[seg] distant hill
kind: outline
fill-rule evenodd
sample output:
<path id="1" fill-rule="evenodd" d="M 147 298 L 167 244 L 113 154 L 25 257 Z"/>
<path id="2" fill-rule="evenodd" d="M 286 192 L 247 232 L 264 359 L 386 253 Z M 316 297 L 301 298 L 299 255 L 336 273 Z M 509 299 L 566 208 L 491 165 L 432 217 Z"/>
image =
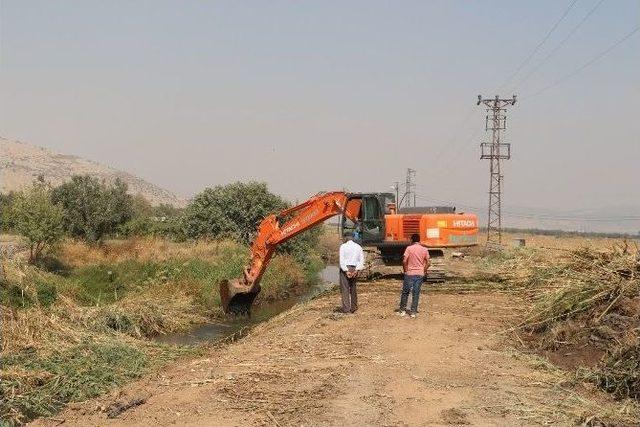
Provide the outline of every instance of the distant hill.
<path id="1" fill-rule="evenodd" d="M 167 190 L 157 186 L 126 172 L 120 171 L 80 157 L 55 153 L 49 150 L 22 142 L 0 138 L 0 193 L 19 190 L 27 186 L 40 175 L 44 176 L 45 180 L 53 185 L 58 185 L 70 179 L 71 175 L 88 174 L 111 183 L 118 177 L 128 184 L 130 194 L 142 194 L 152 205 L 167 204 L 182 207 L 186 204 L 186 199 L 179 197 Z"/>

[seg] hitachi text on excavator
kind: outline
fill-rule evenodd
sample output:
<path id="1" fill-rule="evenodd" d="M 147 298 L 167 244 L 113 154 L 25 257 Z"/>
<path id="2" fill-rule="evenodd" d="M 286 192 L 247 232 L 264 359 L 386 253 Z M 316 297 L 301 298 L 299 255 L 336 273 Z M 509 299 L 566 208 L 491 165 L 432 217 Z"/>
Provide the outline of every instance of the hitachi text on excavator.
<path id="1" fill-rule="evenodd" d="M 390 193 L 349 193 L 336 191 L 317 194 L 301 204 L 264 218 L 258 227 L 256 236 L 252 244 L 249 264 L 245 268 L 241 278 L 230 281 L 225 279 L 219 283 L 222 307 L 226 313 L 249 314 L 253 302 L 260 291 L 260 281 L 278 245 L 336 215 L 340 215 L 340 235 L 351 232 L 358 236 L 358 240 L 363 246 L 376 248 L 385 264 L 390 265 L 399 264 L 412 234 L 419 233 L 422 244 L 426 246 L 433 255 L 442 255 L 443 249 L 477 245 L 478 223 L 476 214 L 458 213 L 452 207 L 420 207 L 397 209 L 394 195 Z"/>

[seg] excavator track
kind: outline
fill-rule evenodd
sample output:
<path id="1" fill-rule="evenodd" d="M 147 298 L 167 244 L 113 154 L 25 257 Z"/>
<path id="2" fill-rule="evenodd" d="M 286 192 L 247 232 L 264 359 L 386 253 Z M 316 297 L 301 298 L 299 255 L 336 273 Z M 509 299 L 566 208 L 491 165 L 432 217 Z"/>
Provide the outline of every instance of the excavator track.
<path id="1" fill-rule="evenodd" d="M 444 257 L 440 257 L 436 258 L 431 258 L 431 265 L 429 266 L 425 280 L 425 282 L 432 283 L 442 283 L 446 281 L 445 261 Z"/>

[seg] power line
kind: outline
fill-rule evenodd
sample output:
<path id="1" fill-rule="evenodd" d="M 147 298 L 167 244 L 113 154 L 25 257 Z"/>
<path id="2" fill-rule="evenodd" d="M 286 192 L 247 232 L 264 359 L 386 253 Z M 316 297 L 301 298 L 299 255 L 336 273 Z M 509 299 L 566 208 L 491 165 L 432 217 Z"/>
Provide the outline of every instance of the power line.
<path id="1" fill-rule="evenodd" d="M 426 172 L 436 178 L 436 172 L 440 171 L 444 162 L 439 161 L 442 159 L 446 159 L 450 153 L 452 148 L 456 147 L 460 148 L 460 147 L 464 148 L 465 144 L 459 145 L 460 142 L 468 141 L 469 137 L 461 138 L 462 133 L 460 130 L 465 128 L 465 126 L 470 120 L 476 108 L 471 107 L 455 129 L 456 129 L 450 137 L 446 140 L 445 144 L 438 153 L 438 154 L 429 158 L 429 162 L 430 166 Z M 457 154 L 462 150 L 458 149 L 455 154 Z"/>
<path id="2" fill-rule="evenodd" d="M 582 19 L 577 25 L 573 27 L 571 31 L 549 52 L 545 58 L 544 58 L 534 67 L 522 78 L 514 85 L 514 88 L 517 87 L 523 83 L 545 64 L 550 58 L 554 56 L 557 52 L 577 31 L 588 19 L 600 6 L 605 0 L 600 0 Z"/>
<path id="3" fill-rule="evenodd" d="M 513 217 L 543 220 L 566 221 L 575 221 L 598 222 L 607 222 L 630 221 L 640 221 L 640 216 L 612 217 L 585 217 L 571 216 L 547 214 L 521 214 L 509 212 L 506 212 L 507 215 Z"/>
<path id="4" fill-rule="evenodd" d="M 430 166 L 425 172 L 435 178 L 441 179 L 443 174 L 450 170 L 451 163 L 461 154 L 462 150 L 466 147 L 465 143 L 475 139 L 480 133 L 480 129 L 469 128 L 464 137 L 461 137 L 463 131 L 457 131 L 453 133 L 451 137 L 447 139 L 448 143 L 444 146 L 436 156 L 430 157 L 429 162 Z M 471 107 L 465 115 L 464 118 L 456 128 L 458 130 L 464 130 L 465 125 L 469 122 L 475 111 L 475 107 Z M 450 150 L 455 148 L 455 152 Z M 453 157 L 449 157 L 452 152 Z"/>
<path id="5" fill-rule="evenodd" d="M 539 50 L 549 38 L 559 25 L 565 18 L 578 0 L 573 0 L 568 6 L 564 12 L 551 28 L 546 34 L 542 40 L 525 59 L 509 77 L 498 89 L 498 91 L 502 90 L 506 85 L 510 83 L 513 78 L 527 65 Z"/>
<path id="6" fill-rule="evenodd" d="M 446 158 L 444 158 L 442 162 L 437 162 L 434 167 L 429 169 L 428 171 L 439 178 L 442 178 L 442 176 L 447 176 L 446 174 L 452 171 L 456 171 L 457 169 L 451 167 L 455 161 L 462 153 L 463 149 L 467 148 L 467 145 L 463 144 L 457 146 L 457 150 L 453 152 L 453 156 Z M 479 136 L 482 131 L 479 127 L 474 132 L 464 139 L 461 139 L 457 142 L 473 142 Z"/>
<path id="7" fill-rule="evenodd" d="M 524 99 L 529 99 L 538 96 L 546 91 L 555 87 L 567 80 L 578 74 L 604 57 L 613 50 L 631 37 L 640 30 L 640 26 L 638 26 L 624 36 L 606 49 L 598 54 L 590 60 L 578 68 L 566 75 L 557 80 L 553 83 L 539 90 L 533 94 L 525 97 Z"/>

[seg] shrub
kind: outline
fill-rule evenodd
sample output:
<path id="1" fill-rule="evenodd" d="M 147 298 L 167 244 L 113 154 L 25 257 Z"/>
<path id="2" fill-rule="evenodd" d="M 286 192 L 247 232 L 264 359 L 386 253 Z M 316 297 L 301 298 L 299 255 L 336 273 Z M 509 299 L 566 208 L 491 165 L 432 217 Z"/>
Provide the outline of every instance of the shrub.
<path id="1" fill-rule="evenodd" d="M 154 227 L 153 221 L 151 217 L 143 216 L 137 216 L 128 221 L 121 226 L 120 230 L 124 236 L 148 236 L 153 235 Z"/>
<path id="2" fill-rule="evenodd" d="M 11 221 L 16 231 L 26 238 L 29 246 L 29 263 L 35 263 L 42 253 L 52 248 L 63 237 L 63 218 L 61 208 L 53 204 L 50 190 L 44 183 L 35 182 L 30 189 L 17 195 L 13 204 L 11 212 Z"/>
<path id="3" fill-rule="evenodd" d="M 66 229 L 72 236 L 81 238 L 90 242 L 98 242 L 107 234 L 115 232 L 119 226 L 123 224 L 133 216 L 133 206 L 132 197 L 127 194 L 127 184 L 117 178 L 113 185 L 108 185 L 104 182 L 88 175 L 77 175 L 72 177 L 71 181 L 63 184 L 53 190 L 52 196 L 55 203 L 59 204 L 64 210 L 64 224 Z"/>
<path id="4" fill-rule="evenodd" d="M 185 240 L 180 219 L 177 217 L 140 216 L 135 217 L 128 221 L 120 227 L 120 232 L 125 236 L 155 236 L 166 237 L 177 241 L 181 241 Z"/>
<path id="5" fill-rule="evenodd" d="M 180 216 L 182 212 L 180 209 L 168 204 L 163 204 L 154 207 L 141 195 L 137 195 L 132 197 L 132 214 L 130 219 L 125 223 L 120 226 L 119 231 L 125 236 L 160 236 L 172 238 L 174 240 L 184 240 L 181 228 Z"/>
<path id="6" fill-rule="evenodd" d="M 0 194 L 0 230 L 4 232 L 12 231 L 13 226 L 11 213 L 16 196 L 17 193 L 11 192 L 6 194 Z"/>

